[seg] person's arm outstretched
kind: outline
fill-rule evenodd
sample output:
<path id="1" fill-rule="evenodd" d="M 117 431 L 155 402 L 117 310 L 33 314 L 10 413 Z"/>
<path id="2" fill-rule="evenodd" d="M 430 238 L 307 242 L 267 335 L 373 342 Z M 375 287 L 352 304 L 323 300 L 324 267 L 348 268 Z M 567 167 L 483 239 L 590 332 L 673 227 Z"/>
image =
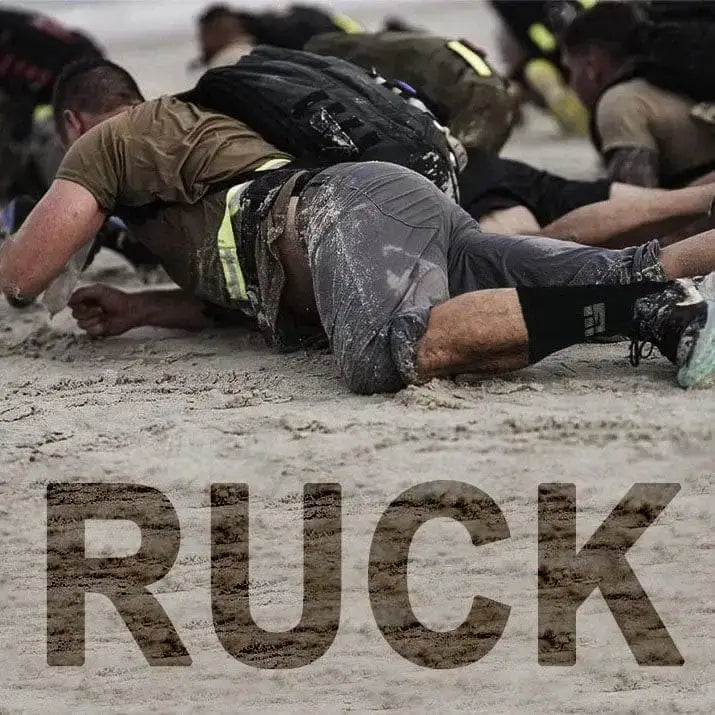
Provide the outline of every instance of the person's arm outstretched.
<path id="1" fill-rule="evenodd" d="M 130 293 L 103 284 L 97 284 L 77 289 L 70 300 L 69 305 L 79 326 L 95 339 L 119 335 L 133 328 L 148 326 L 195 331 L 223 325 L 256 330 L 255 323 L 239 311 L 231 311 L 214 306 L 181 290 L 155 290 Z"/>

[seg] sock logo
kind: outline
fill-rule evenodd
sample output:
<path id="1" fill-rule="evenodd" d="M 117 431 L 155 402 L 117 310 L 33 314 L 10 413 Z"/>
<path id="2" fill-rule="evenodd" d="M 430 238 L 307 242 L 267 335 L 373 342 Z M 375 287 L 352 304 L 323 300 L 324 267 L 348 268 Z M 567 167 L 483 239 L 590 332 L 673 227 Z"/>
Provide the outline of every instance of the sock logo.
<path id="1" fill-rule="evenodd" d="M 606 312 L 604 303 L 598 303 L 592 305 L 584 306 L 585 337 L 591 337 L 606 333 Z"/>

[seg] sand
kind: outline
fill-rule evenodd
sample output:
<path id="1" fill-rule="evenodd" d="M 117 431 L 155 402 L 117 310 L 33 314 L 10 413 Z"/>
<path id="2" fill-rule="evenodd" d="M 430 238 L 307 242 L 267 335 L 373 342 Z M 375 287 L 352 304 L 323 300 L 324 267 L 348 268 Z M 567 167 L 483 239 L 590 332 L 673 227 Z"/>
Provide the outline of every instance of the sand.
<path id="1" fill-rule="evenodd" d="M 0 527 L 2 531 L 0 708 L 4 711 L 213 712 L 234 710 L 301 711 L 372 710 L 522 712 L 710 712 L 713 699 L 713 505 L 715 390 L 687 393 L 675 387 L 670 364 L 658 357 L 633 370 L 627 362 L 627 344 L 569 349 L 528 370 L 501 379 L 438 381 L 389 397 L 350 396 L 338 378 L 328 353 L 271 354 L 257 338 L 213 330 L 197 335 L 145 329 L 99 343 L 83 338 L 66 311 L 51 321 L 39 307 L 19 312 L 0 304 Z M 194 661 L 190 667 L 150 667 L 108 598 L 93 593 L 86 598 L 86 657 L 84 667 L 49 667 L 46 660 L 46 488 L 49 482 L 140 483 L 160 490 L 173 502 L 181 527 L 180 552 L 168 575 L 152 586 Z M 598 591 L 578 612 L 577 661 L 574 667 L 540 667 L 537 658 L 537 489 L 543 482 L 567 482 L 577 485 L 579 547 L 636 482 L 678 482 L 680 492 L 629 552 L 628 559 L 685 660 L 683 667 L 639 667 Z M 289 630 L 300 620 L 302 598 L 301 495 L 307 482 L 338 482 L 342 489 L 342 606 L 339 632 L 328 652 L 313 664 L 293 670 L 261 670 L 236 661 L 222 649 L 212 624 L 210 589 L 210 484 L 247 482 L 251 499 L 251 594 L 254 618 L 264 629 Z M 433 480 L 463 481 L 489 494 L 505 515 L 510 539 L 474 548 L 464 527 L 445 519 L 431 522 L 417 532 L 410 553 L 408 577 L 414 614 L 429 628 L 449 631 L 463 622 L 477 593 L 509 605 L 512 611 L 501 639 L 481 661 L 455 670 L 432 670 L 409 663 L 389 647 L 374 622 L 368 590 L 368 561 L 374 530 L 384 510 L 404 489 Z M 549 120 L 532 114 L 506 151 L 574 177 L 592 174 L 597 166 L 585 142 L 563 142 Z M 87 556 L 124 556 L 138 549 L 138 530 L 125 522 L 100 521 L 87 528 Z M 85 278 L 131 289 L 142 287 L 131 269 L 113 256 L 102 255 Z M 424 3 L 418 16 L 446 30 L 464 24 L 468 13 L 462 4 Z M 117 59 L 141 63 L 144 81 L 179 83 L 180 77 L 163 78 L 142 52 L 123 45 Z"/>

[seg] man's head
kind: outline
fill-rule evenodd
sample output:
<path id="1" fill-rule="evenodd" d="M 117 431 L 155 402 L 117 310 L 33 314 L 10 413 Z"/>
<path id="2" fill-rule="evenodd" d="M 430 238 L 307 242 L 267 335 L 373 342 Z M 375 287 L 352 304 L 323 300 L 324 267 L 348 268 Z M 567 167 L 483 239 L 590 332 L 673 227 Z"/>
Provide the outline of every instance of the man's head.
<path id="1" fill-rule="evenodd" d="M 202 59 L 207 65 L 212 58 L 227 46 L 239 41 L 245 41 L 250 39 L 249 35 L 239 13 L 225 5 L 212 5 L 204 11 L 198 19 L 198 37 Z"/>
<path id="2" fill-rule="evenodd" d="M 71 63 L 64 68 L 55 85 L 53 99 L 54 116 L 56 128 L 64 145 L 69 146 L 83 134 L 97 124 L 131 106 L 143 102 L 143 97 L 136 83 L 129 73 L 118 65 L 100 58 L 90 58 Z"/>
<path id="3" fill-rule="evenodd" d="M 564 65 L 569 69 L 571 86 L 588 109 L 593 109 L 602 93 L 634 59 L 640 52 L 639 31 L 641 26 L 636 12 L 629 2 L 604 2 L 577 16 L 567 28 L 562 39 Z"/>

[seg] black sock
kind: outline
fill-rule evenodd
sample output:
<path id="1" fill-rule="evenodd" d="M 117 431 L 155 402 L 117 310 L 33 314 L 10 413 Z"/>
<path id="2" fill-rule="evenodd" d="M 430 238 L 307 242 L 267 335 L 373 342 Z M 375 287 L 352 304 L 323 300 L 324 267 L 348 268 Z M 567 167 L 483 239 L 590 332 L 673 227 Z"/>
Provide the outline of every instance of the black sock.
<path id="1" fill-rule="evenodd" d="M 597 337 L 608 335 L 631 335 L 635 302 L 643 296 L 661 292 L 672 283 L 641 282 L 624 285 L 599 285 L 564 287 L 516 288 L 529 336 L 529 362 L 534 363 L 557 351 L 575 344 L 588 342 Z"/>

